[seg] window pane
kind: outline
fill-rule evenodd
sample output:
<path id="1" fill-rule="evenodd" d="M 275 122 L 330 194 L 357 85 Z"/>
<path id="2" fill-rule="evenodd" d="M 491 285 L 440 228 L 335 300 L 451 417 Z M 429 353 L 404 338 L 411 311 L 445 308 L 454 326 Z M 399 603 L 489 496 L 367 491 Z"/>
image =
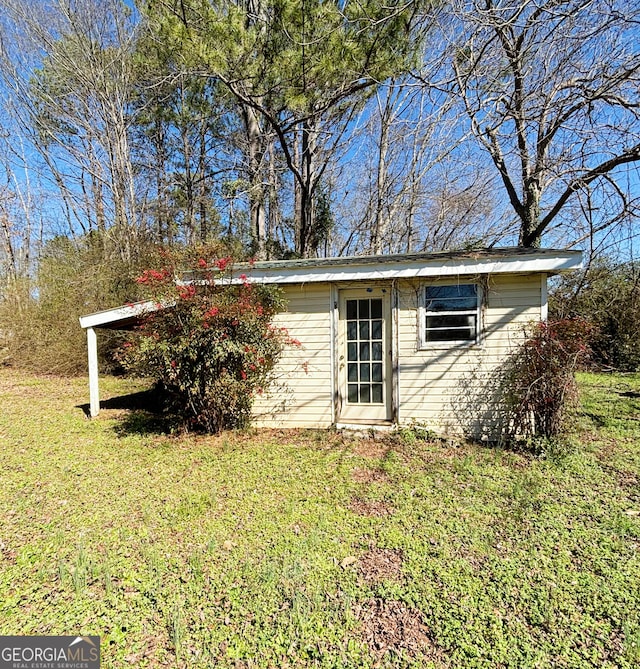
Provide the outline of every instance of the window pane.
<path id="1" fill-rule="evenodd" d="M 382 339 L 382 320 L 373 320 L 371 326 L 371 339 Z"/>
<path id="2" fill-rule="evenodd" d="M 370 382 L 370 367 L 369 363 L 360 363 L 360 382 Z"/>
<path id="3" fill-rule="evenodd" d="M 476 339 L 476 315 L 451 315 L 449 316 L 427 316 L 426 321 L 426 342 L 454 341 L 467 341 Z"/>
<path id="4" fill-rule="evenodd" d="M 348 352 L 347 359 L 350 361 L 354 361 L 358 359 L 357 352 L 357 344 L 355 343 L 348 343 L 347 348 L 348 346 Z"/>
<path id="5" fill-rule="evenodd" d="M 370 358 L 370 354 L 369 343 L 360 343 L 360 345 L 359 349 L 360 355 L 359 359 L 363 361 L 368 361 Z"/>
<path id="6" fill-rule="evenodd" d="M 453 298 L 476 297 L 477 293 L 477 286 L 474 284 L 458 284 L 454 285 L 428 286 L 426 288 L 427 299 L 444 299 Z"/>
<path id="7" fill-rule="evenodd" d="M 474 315 L 448 315 L 444 316 L 427 316 L 427 329 L 438 328 L 470 327 L 474 327 L 476 316 Z"/>
<path id="8" fill-rule="evenodd" d="M 464 285 L 440 286 L 428 286 L 425 290 L 427 311 L 442 311 L 471 310 L 477 308 L 477 286 L 472 284 Z"/>
<path id="9" fill-rule="evenodd" d="M 364 403 L 368 403 L 371 401 L 370 398 L 370 387 L 367 383 L 367 385 L 361 385 L 360 388 L 360 402 Z"/>
<path id="10" fill-rule="evenodd" d="M 348 384 L 348 403 L 358 403 L 358 384 Z"/>
<path id="11" fill-rule="evenodd" d="M 348 381 L 351 382 L 357 382 L 358 380 L 358 368 L 357 364 L 350 363 L 352 364 L 348 364 Z"/>
<path id="12" fill-rule="evenodd" d="M 382 318 L 382 299 L 371 299 L 371 319 L 377 319 Z"/>
<path id="13" fill-rule="evenodd" d="M 467 328 L 468 329 L 451 329 L 453 330 L 445 329 L 427 331 L 426 340 L 428 342 L 464 341 L 471 341 L 475 340 L 475 334 L 472 330 Z"/>
<path id="14" fill-rule="evenodd" d="M 374 403 L 383 403 L 383 394 L 382 390 L 383 388 L 382 384 L 373 384 L 371 387 L 371 401 Z"/>
<path id="15" fill-rule="evenodd" d="M 382 382 L 382 363 L 372 363 L 372 381 L 377 382 Z"/>
<path id="16" fill-rule="evenodd" d="M 471 298 L 432 300 L 428 300 L 426 305 L 427 311 L 462 311 L 474 309 L 477 307 L 477 299 L 475 298 Z"/>
<path id="17" fill-rule="evenodd" d="M 369 322 L 367 321 L 361 321 L 359 324 L 359 335 L 361 340 L 368 340 L 369 338 Z"/>
<path id="18" fill-rule="evenodd" d="M 357 340 L 357 321 L 347 321 L 347 340 Z"/>
<path id="19" fill-rule="evenodd" d="M 382 360 L 382 342 L 373 342 L 371 346 L 372 346 L 372 360 Z"/>
<path id="20" fill-rule="evenodd" d="M 347 312 L 347 320 L 353 320 L 357 319 L 357 300 L 347 300 L 346 304 Z"/>
<path id="21" fill-rule="evenodd" d="M 369 300 L 364 300 L 359 300 L 359 319 L 369 319 Z"/>

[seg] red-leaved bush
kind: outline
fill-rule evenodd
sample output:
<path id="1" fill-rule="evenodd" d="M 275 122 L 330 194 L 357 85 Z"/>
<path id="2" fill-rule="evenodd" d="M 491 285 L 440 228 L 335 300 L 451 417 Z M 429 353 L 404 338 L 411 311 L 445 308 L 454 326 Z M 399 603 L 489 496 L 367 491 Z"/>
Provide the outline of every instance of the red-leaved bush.
<path id="1" fill-rule="evenodd" d="M 285 330 L 271 325 L 272 318 L 283 306 L 279 291 L 276 287 L 254 284 L 243 274 L 239 284 L 231 285 L 227 279 L 232 265 L 230 257 L 208 262 L 201 257 L 195 264 L 192 282 L 176 282 L 173 267 L 145 271 L 137 282 L 148 289 L 148 296 L 160 309 L 147 313 L 135 337 L 123 347 L 120 358 L 129 370 L 158 379 L 170 397 L 172 414 L 178 416 L 187 428 L 213 432 L 246 425 L 250 418 L 253 399 L 266 388 L 270 380 L 273 368 L 284 347 L 290 340 Z"/>
<path id="2" fill-rule="evenodd" d="M 538 436 L 553 438 L 562 433 L 568 413 L 577 401 L 577 387 L 574 373 L 588 362 L 589 354 L 590 324 L 579 317 L 537 323 L 531 329 L 525 341 L 509 358 L 502 371 L 502 385 L 506 411 L 505 422 L 507 435 L 515 437 L 531 437 Z"/>

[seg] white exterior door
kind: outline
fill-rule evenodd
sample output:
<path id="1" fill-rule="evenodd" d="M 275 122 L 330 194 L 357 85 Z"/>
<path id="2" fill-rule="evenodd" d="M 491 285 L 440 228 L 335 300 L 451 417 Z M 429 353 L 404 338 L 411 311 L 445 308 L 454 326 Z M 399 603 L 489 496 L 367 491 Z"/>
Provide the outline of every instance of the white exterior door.
<path id="1" fill-rule="evenodd" d="M 392 420 L 391 387 L 391 348 L 390 287 L 379 286 L 355 290 L 341 290 L 339 296 L 338 380 L 340 401 L 339 420 L 345 422 L 372 423 Z"/>

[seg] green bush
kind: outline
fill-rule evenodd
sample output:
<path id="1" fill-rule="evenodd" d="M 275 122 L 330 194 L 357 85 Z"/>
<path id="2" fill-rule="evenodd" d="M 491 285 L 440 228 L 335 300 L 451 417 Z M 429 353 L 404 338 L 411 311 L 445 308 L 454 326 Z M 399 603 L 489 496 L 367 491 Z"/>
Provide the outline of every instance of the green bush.
<path id="1" fill-rule="evenodd" d="M 542 321 L 534 325 L 523 344 L 509 357 L 502 370 L 502 390 L 505 413 L 505 432 L 507 437 L 518 438 L 543 437 L 552 440 L 563 433 L 570 408 L 577 402 L 577 386 L 574 373 L 587 362 L 589 355 L 589 347 L 587 343 L 591 335 L 590 325 L 582 318 Z"/>
<path id="2" fill-rule="evenodd" d="M 600 259 L 592 264 L 583 274 L 562 277 L 550 294 L 550 313 L 556 318 L 578 317 L 587 320 L 592 326 L 590 345 L 592 349 L 592 362 L 600 368 L 612 368 L 622 371 L 635 371 L 640 369 L 640 272 L 634 263 L 618 263 L 605 259 Z"/>
<path id="3" fill-rule="evenodd" d="M 179 284 L 174 281 L 174 268 L 170 265 L 158 270 L 146 270 L 137 281 L 148 289 L 149 298 L 164 307 L 147 314 L 135 337 L 124 345 L 121 358 L 128 369 L 158 379 L 169 394 L 171 412 L 177 416 L 186 428 L 214 432 L 224 429 L 245 426 L 249 421 L 254 398 L 267 387 L 274 366 L 285 344 L 296 344 L 283 329 L 274 327 L 271 323 L 274 314 L 283 308 L 280 293 L 275 287 L 253 284 L 243 275 L 240 285 L 225 285 L 222 280 L 230 262 L 230 258 L 222 258 L 210 268 L 202 258 L 197 265 L 199 282 Z"/>

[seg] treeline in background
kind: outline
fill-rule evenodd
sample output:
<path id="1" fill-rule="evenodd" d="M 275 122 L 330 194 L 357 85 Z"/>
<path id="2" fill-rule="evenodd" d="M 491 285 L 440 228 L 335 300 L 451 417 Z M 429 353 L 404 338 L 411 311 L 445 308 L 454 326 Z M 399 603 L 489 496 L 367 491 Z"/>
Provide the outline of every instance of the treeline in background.
<path id="1" fill-rule="evenodd" d="M 640 363 L 637 263 L 640 141 L 640 3 L 617 0 L 410 0 L 406 2 L 281 0 L 0 0 L 0 362 L 51 373 L 78 373 L 85 369 L 85 342 L 77 316 L 138 299 L 136 278 L 144 269 L 161 264 L 166 251 L 264 259 L 399 253 L 513 245 L 585 249 L 587 271 L 555 285 L 551 307 L 559 316 L 582 315 L 595 323 L 594 362 L 604 366 L 635 370 Z M 103 366 L 115 370 L 110 353 L 119 341 L 116 334 L 101 338 Z"/>

